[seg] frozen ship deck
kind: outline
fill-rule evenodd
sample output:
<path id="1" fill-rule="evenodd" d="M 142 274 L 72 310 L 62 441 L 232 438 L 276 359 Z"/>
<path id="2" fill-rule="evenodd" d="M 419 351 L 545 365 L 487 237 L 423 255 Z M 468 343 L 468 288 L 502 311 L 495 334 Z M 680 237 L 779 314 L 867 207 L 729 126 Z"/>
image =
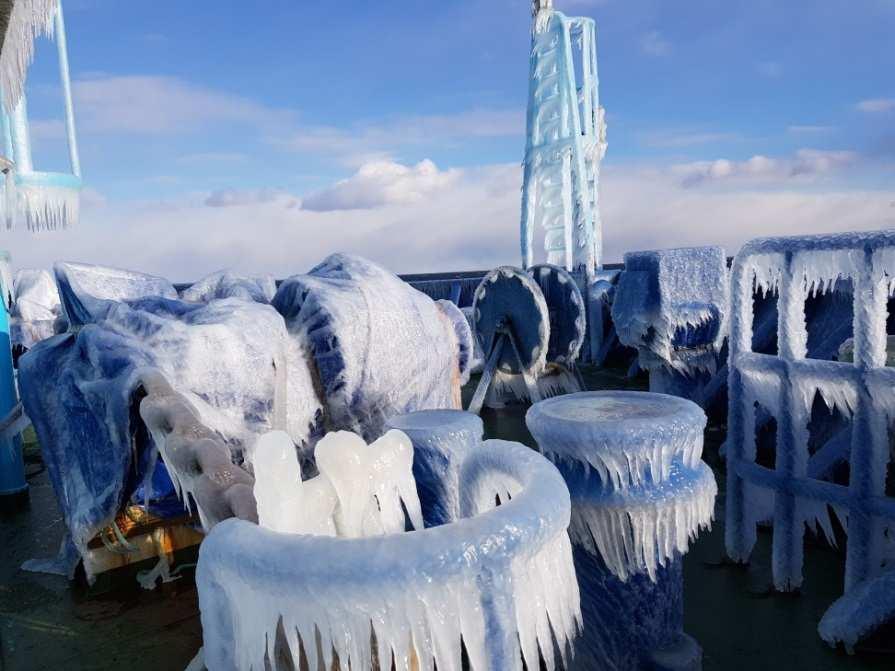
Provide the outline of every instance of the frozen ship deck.
<path id="1" fill-rule="evenodd" d="M 36 671 L 48 669 L 183 671 L 201 644 L 201 628 L 192 569 L 184 568 L 181 579 L 148 593 L 140 589 L 131 571 L 112 577 L 105 575 L 89 590 L 82 582 L 71 584 L 61 577 L 22 572 L 18 567 L 28 558 L 52 556 L 56 551 L 64 529 L 49 480 L 38 464 L 30 464 L 30 507 L 18 512 L 4 512 L 0 524 L 3 558 L 0 564 L 0 671 Z M 685 559 L 685 629 L 703 645 L 705 670 L 776 669 L 815 671 L 895 668 L 895 655 L 865 650 L 852 658 L 827 647 L 816 634 L 816 624 L 830 603 L 841 593 L 842 563 L 834 550 L 810 543 L 806 548 L 806 591 L 799 596 L 770 594 L 770 533 L 760 533 L 753 563 L 748 568 L 718 567 L 723 550 L 724 480 L 717 453 L 724 428 L 709 426 L 705 457 L 715 470 L 721 491 L 716 504 L 716 524 L 712 532 L 702 534 Z M 487 435 L 533 443 L 524 426 L 524 408 L 514 407 L 499 411 L 483 411 Z M 620 371 L 584 370 L 589 388 L 645 388 L 646 378 L 626 380 Z M 195 562 L 195 553 L 176 557 L 175 566 Z M 466 391 L 470 396 L 475 381 Z"/>

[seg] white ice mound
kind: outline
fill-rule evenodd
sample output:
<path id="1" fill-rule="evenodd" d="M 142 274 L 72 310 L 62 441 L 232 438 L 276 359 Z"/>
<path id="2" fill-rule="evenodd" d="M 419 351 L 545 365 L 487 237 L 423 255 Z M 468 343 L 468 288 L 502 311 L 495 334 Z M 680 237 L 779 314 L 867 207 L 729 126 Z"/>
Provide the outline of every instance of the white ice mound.
<path id="1" fill-rule="evenodd" d="M 557 469 L 539 455 L 520 444 L 488 440 L 465 459 L 460 478 L 463 520 L 420 531 L 361 538 L 344 538 L 276 532 L 240 519 L 228 520 L 216 526 L 202 544 L 197 572 L 206 666 L 211 670 L 264 668 L 265 658 L 274 659 L 275 645 L 289 652 L 295 662 L 305 655 L 309 669 L 330 668 L 336 655 L 343 670 L 362 671 L 374 668 L 408 670 L 413 668 L 461 671 L 461 649 L 465 645 L 471 669 L 510 671 L 538 667 L 539 651 L 551 671 L 554 667 L 554 641 L 564 655 L 580 626 L 579 596 L 567 531 L 571 507 L 567 489 Z M 512 499 L 495 508 L 495 496 L 509 493 Z"/>
<path id="2" fill-rule="evenodd" d="M 53 276 L 49 271 L 40 269 L 21 269 L 16 272 L 13 284 L 13 302 L 11 310 L 11 339 L 14 344 L 19 344 L 29 349 L 38 342 L 54 335 L 56 322 L 62 313 L 60 298 Z"/>

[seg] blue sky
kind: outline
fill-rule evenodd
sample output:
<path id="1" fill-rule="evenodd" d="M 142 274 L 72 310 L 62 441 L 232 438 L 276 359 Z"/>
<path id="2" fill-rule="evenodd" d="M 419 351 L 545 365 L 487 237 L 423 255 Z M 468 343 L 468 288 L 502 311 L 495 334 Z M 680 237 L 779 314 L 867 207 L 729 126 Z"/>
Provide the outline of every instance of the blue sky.
<path id="1" fill-rule="evenodd" d="M 529 0 L 356 2 L 161 0 L 145 3 L 111 0 L 68 0 L 65 4 L 82 162 L 86 185 L 82 223 L 74 231 L 31 237 L 15 233 L 9 245 L 19 263 L 45 265 L 61 258 L 128 266 L 186 280 L 225 266 L 284 275 L 303 271 L 330 252 L 344 249 L 374 257 L 398 271 L 457 269 L 518 262 L 519 167 L 523 152 L 530 21 Z M 601 192 L 607 260 L 618 260 L 625 250 L 686 244 L 724 244 L 732 254 L 745 239 L 758 235 L 895 226 L 895 49 L 891 48 L 895 0 L 740 2 L 633 0 L 555 0 L 559 10 L 597 19 L 601 101 L 608 111 L 609 143 Z M 42 40 L 29 79 L 28 91 L 36 164 L 43 169 L 66 165 L 54 47 Z"/>

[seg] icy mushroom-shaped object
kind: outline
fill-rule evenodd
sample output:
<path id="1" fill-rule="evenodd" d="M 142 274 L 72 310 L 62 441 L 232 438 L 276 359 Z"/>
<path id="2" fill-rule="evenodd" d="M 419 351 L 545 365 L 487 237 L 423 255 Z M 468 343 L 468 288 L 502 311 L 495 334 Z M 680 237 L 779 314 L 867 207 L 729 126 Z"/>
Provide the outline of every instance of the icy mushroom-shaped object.
<path id="1" fill-rule="evenodd" d="M 472 670 L 508 671 L 539 667 L 539 653 L 550 670 L 554 668 L 554 644 L 565 653 L 580 625 L 579 597 L 567 531 L 570 513 L 569 493 L 558 471 L 540 455 L 517 443 L 485 440 L 465 458 L 460 477 L 462 520 L 420 531 L 361 538 L 346 538 L 280 533 L 236 518 L 217 524 L 201 546 L 197 575 L 204 640 L 204 662 L 212 670 L 261 668 L 275 656 L 275 647 L 289 652 L 297 669 L 335 668 L 356 671 L 378 668 L 403 670 L 413 668 L 460 671 L 464 646 Z M 512 499 L 495 508 L 495 495 L 508 489 Z"/>
<path id="2" fill-rule="evenodd" d="M 689 668 L 702 657 L 698 645 L 683 633 L 683 581 L 681 559 L 695 533 L 711 523 L 717 487 L 711 470 L 701 459 L 706 416 L 694 403 L 676 397 L 640 392 L 582 392 L 543 401 L 530 409 L 525 420 L 541 450 L 557 464 L 569 488 L 572 502 L 570 533 L 575 549 L 575 564 L 581 592 L 584 631 L 572 669 L 608 668 L 633 671 L 645 668 Z M 657 653 L 677 661 L 671 665 L 657 662 Z"/>

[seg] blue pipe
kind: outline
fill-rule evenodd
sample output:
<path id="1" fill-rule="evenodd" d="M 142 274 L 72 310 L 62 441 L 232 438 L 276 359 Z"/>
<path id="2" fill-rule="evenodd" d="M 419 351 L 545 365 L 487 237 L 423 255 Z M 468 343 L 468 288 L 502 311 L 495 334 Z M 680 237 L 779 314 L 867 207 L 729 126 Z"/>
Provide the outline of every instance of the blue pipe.
<path id="1" fill-rule="evenodd" d="M 0 311 L 0 418 L 6 417 L 17 404 L 10 336 L 9 308 L 4 297 Z M 0 496 L 8 496 L 20 494 L 28 489 L 25 477 L 23 457 L 21 443 L 18 437 L 6 438 L 0 437 Z M 10 288 L 2 286 L 3 281 L 0 277 L 0 295 L 6 297 Z"/>

